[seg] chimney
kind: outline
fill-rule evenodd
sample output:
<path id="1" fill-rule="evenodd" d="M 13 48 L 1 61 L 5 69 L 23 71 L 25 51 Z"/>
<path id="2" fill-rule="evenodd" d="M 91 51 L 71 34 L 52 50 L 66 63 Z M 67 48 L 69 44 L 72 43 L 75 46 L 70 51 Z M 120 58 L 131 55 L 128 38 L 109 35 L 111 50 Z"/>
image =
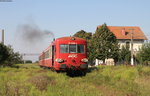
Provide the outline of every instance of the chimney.
<path id="1" fill-rule="evenodd" d="M 4 44 L 4 29 L 2 29 L 2 44 Z"/>
<path id="2" fill-rule="evenodd" d="M 121 31 L 122 35 L 125 36 L 126 34 L 125 28 L 124 27 Z"/>

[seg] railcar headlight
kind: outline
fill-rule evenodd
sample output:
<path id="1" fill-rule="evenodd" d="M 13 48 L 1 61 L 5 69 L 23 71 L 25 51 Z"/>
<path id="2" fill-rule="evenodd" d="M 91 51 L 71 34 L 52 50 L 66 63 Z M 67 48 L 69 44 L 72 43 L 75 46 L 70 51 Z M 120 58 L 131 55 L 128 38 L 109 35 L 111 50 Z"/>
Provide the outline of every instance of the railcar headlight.
<path id="1" fill-rule="evenodd" d="M 64 61 L 64 60 L 59 58 L 58 57 L 55 61 L 59 63 L 65 62 Z"/>
<path id="2" fill-rule="evenodd" d="M 84 58 L 80 61 L 87 63 L 88 61 L 88 59 L 86 58 Z"/>

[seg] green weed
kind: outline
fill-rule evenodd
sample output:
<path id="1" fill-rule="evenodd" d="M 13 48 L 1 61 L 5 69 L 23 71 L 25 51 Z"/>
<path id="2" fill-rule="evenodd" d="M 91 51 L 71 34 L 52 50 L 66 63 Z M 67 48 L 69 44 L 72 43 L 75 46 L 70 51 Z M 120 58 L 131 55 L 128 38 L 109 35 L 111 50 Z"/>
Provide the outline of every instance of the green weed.
<path id="1" fill-rule="evenodd" d="M 65 74 L 67 73 L 59 73 L 53 72 L 47 69 L 43 69 L 36 65 L 38 64 L 19 64 L 18 67 L 14 67 L 12 68 L 8 67 L 0 68 L 0 96 L 148 96 L 150 93 L 150 67 L 140 66 L 133 67 L 129 66 L 100 66 L 95 70 L 91 69 L 93 70 L 90 72 L 86 74 L 88 75 L 81 77 L 70 77 Z"/>

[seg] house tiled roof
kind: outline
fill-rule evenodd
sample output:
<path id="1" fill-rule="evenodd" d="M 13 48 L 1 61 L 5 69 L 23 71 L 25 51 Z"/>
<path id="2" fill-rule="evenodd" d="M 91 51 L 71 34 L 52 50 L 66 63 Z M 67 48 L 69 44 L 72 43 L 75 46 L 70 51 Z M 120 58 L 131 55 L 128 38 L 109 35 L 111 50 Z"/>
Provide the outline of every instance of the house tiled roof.
<path id="1" fill-rule="evenodd" d="M 147 38 L 144 34 L 140 28 L 141 27 L 136 27 L 138 26 L 134 27 L 136 26 L 132 27 L 134 26 L 107 26 L 111 32 L 115 33 L 114 34 L 117 38 L 118 39 L 131 39 L 131 35 L 133 31 L 133 39 L 138 39 L 147 40 Z M 97 29 L 101 27 L 102 26 L 98 26 Z"/>

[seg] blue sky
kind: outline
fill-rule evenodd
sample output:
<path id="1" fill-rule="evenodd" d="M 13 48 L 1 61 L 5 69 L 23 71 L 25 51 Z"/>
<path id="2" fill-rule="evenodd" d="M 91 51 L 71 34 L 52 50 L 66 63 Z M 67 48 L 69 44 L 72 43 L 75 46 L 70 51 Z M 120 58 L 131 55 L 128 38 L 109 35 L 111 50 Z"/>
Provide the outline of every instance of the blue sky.
<path id="1" fill-rule="evenodd" d="M 5 29 L 5 44 L 10 44 L 16 50 L 14 51 L 18 51 L 22 53 L 38 53 L 48 46 L 51 40 L 43 42 L 40 46 L 35 46 L 39 48 L 37 49 L 39 50 L 32 50 L 35 48 L 25 45 L 25 43 L 22 47 L 22 44 L 18 43 L 19 39 L 16 39 L 19 33 L 16 32 L 18 25 L 23 24 L 34 22 L 40 29 L 44 30 L 48 30 L 54 33 L 54 34 L 56 38 L 65 36 L 69 36 L 72 35 L 78 31 L 83 30 L 87 31 L 88 32 L 95 32 L 97 26 L 102 24 L 105 23 L 108 25 L 113 26 L 139 26 L 142 30 L 147 36 L 150 35 L 150 0 L 12 0 L 12 2 L 0 2 L 0 29 Z"/>

